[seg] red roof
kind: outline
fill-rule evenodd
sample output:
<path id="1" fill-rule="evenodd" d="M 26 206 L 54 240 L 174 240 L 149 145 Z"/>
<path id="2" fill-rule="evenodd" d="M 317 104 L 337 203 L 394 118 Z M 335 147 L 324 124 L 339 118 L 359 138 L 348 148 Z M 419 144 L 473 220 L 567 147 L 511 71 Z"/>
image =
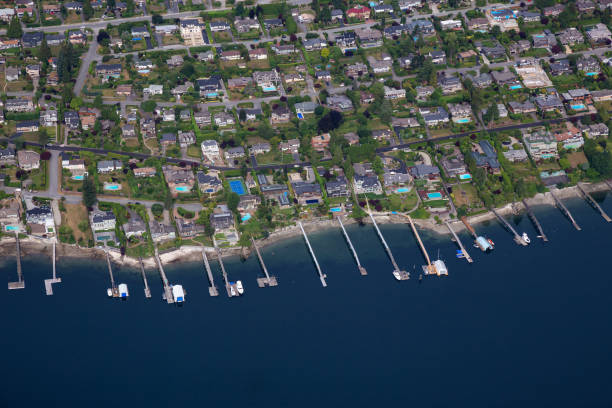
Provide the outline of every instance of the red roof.
<path id="1" fill-rule="evenodd" d="M 347 13 L 348 14 L 368 14 L 370 13 L 370 9 L 368 7 L 362 6 L 361 5 L 356 7 L 355 7 L 348 10 Z"/>

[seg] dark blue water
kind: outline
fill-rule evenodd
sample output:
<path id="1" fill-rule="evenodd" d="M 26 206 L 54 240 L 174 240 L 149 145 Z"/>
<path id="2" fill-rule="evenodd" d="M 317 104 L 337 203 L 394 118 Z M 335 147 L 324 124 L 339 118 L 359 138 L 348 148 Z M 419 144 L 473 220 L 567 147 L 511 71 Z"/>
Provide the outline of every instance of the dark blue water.
<path id="1" fill-rule="evenodd" d="M 368 407 L 381 406 L 518 406 L 611 407 L 612 281 L 610 226 L 582 200 L 567 201 L 583 231 L 576 231 L 558 210 L 548 206 L 535 209 L 551 242 L 540 243 L 527 216 L 510 218 L 535 241 L 528 248 L 518 247 L 496 221 L 476 226 L 478 231 L 493 238 L 497 249 L 489 255 L 470 247 L 475 264 L 454 258 L 456 248 L 447 236 L 424 235 L 431 256 L 436 257 L 438 251 L 449 267 L 450 277 L 396 282 L 391 275 L 392 268 L 371 226 L 348 228 L 369 276 L 360 276 L 339 230 L 330 230 L 309 236 L 328 279 L 328 288 L 322 288 L 302 239 L 291 239 L 262 251 L 269 270 L 280 279 L 277 288 L 258 288 L 254 279 L 262 273 L 254 256 L 242 264 L 237 257 L 225 263 L 231 278 L 243 280 L 247 290 L 243 298 L 209 297 L 202 263 L 167 267 L 170 281 L 183 284 L 188 293 L 184 308 L 161 302 L 161 283 L 155 270 L 148 274 L 154 297 L 146 301 L 138 271 L 115 268 L 117 281 L 129 284 L 131 298 L 125 302 L 106 298 L 108 279 L 105 263 L 62 260 L 57 269 L 64 282 L 54 288 L 55 296 L 45 297 L 43 279 L 52 274 L 48 263 L 38 259 L 24 259 L 26 291 L 0 291 L 0 316 L 4 329 L 0 341 L 0 407 L 104 407 L 116 405 L 162 407 L 170 406 L 291 407 L 334 406 Z M 382 227 L 400 265 L 410 270 L 424 261 L 407 224 Z M 7 260 L 0 269 L 9 280 L 15 277 L 14 260 Z M 607 197 L 601 204 L 612 214 L 612 197 Z M 219 287 L 221 283 L 218 263 L 212 263 Z"/>

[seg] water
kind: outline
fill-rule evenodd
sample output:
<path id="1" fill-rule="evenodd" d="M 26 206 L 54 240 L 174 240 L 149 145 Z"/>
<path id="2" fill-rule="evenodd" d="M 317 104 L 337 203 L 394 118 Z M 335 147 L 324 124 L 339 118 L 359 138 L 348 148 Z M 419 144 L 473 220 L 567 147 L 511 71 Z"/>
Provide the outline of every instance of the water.
<path id="1" fill-rule="evenodd" d="M 22 260 L 27 289 L 1 293 L 0 306 L 2 323 L 0 406 L 37 407 L 41 406 L 106 407 L 120 402 L 129 406 L 236 406 L 245 407 L 380 406 L 462 406 L 481 407 L 504 406 L 611 406 L 609 387 L 612 333 L 612 276 L 609 265 L 610 225 L 581 199 L 565 200 L 583 231 L 577 232 L 558 210 L 548 206 L 534 208 L 551 242 L 541 243 L 526 215 L 508 218 L 533 237 L 531 247 L 518 247 L 496 221 L 475 226 L 478 232 L 495 240 L 496 248 L 490 255 L 468 246 L 474 265 L 455 257 L 456 247 L 447 236 L 421 235 L 433 259 L 439 251 L 450 272 L 446 278 L 425 277 L 420 285 L 416 273 L 409 282 L 396 282 L 391 275 L 392 267 L 371 225 L 347 228 L 368 276 L 361 277 L 338 228 L 308 235 L 324 272 L 328 274 L 328 288 L 322 288 L 302 238 L 291 238 L 261 251 L 270 272 L 279 278 L 278 288 L 258 288 L 254 279 L 262 274 L 255 256 L 242 263 L 237 257 L 225 261 L 230 280 L 242 280 L 246 289 L 244 298 L 209 297 L 203 263 L 166 266 L 169 281 L 182 284 L 187 292 L 183 308 L 161 302 L 161 283 L 155 270 L 148 273 L 153 299 L 145 300 L 139 271 L 115 267 L 115 281 L 129 285 L 130 299 L 124 302 L 105 297 L 109 281 L 105 263 L 60 259 L 57 272 L 64 282 L 54 286 L 54 296 L 45 297 L 43 280 L 52 274 L 49 264 L 31 256 Z M 381 227 L 399 264 L 411 271 L 424 261 L 407 224 Z M 9 259 L 0 268 L 10 281 L 16 276 L 14 259 Z M 612 198 L 606 197 L 601 206 L 612 214 Z M 221 281 L 218 263 L 211 262 L 218 286 Z M 472 242 L 462 234 L 465 245 Z"/>
<path id="2" fill-rule="evenodd" d="M 186 186 L 176 186 L 175 189 L 178 192 L 189 192 L 190 190 L 190 188 Z"/>

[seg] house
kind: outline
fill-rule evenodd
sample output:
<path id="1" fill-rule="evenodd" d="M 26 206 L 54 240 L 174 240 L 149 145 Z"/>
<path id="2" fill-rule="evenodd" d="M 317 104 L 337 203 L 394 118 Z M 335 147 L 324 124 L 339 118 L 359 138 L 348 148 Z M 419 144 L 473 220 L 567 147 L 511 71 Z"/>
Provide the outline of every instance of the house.
<path id="1" fill-rule="evenodd" d="M 482 74 L 475 76 L 469 74 L 465 74 L 464 77 L 465 80 L 470 80 L 475 87 L 482 89 L 488 87 L 493 84 L 493 79 L 490 74 L 486 73 L 482 73 Z"/>
<path id="2" fill-rule="evenodd" d="M 579 13 L 585 14 L 589 14 L 593 13 L 595 9 L 595 5 L 592 1 L 588 0 L 580 0 L 576 2 L 576 7 Z"/>
<path id="3" fill-rule="evenodd" d="M 275 44 L 271 46 L 271 49 L 275 54 L 280 55 L 289 55 L 297 52 L 297 50 L 293 44 L 289 44 L 283 45 Z"/>
<path id="4" fill-rule="evenodd" d="M 402 12 L 406 12 L 414 10 L 422 7 L 422 3 L 421 0 L 400 0 L 398 4 L 399 7 Z"/>
<path id="5" fill-rule="evenodd" d="M 447 111 L 442 107 L 434 107 L 432 108 L 420 108 L 420 113 L 427 126 L 434 126 L 438 125 L 442 123 L 449 123 L 449 116 Z"/>
<path id="6" fill-rule="evenodd" d="M 326 102 L 328 107 L 335 110 L 342 111 L 349 111 L 353 109 L 353 105 L 351 100 L 345 95 L 334 95 L 332 96 L 328 96 Z"/>
<path id="7" fill-rule="evenodd" d="M 222 112 L 219 112 L 214 115 L 214 119 L 215 125 L 219 126 L 220 127 L 230 126 L 235 124 L 235 120 L 233 115 L 232 114 L 225 111 L 220 111 Z"/>
<path id="8" fill-rule="evenodd" d="M 526 147 L 533 160 L 537 161 L 552 158 L 558 158 L 557 141 L 547 130 L 538 130 L 532 133 L 524 135 L 523 140 Z"/>
<path id="9" fill-rule="evenodd" d="M 235 61 L 240 60 L 242 59 L 241 52 L 238 50 L 228 50 L 230 51 L 225 51 L 221 53 L 220 58 L 221 60 L 226 61 Z"/>
<path id="10" fill-rule="evenodd" d="M 53 213 L 50 207 L 46 206 L 41 206 L 32 208 L 26 211 L 26 220 L 27 224 L 31 231 L 33 235 L 41 234 L 45 234 L 54 231 L 54 226 L 55 228 Z"/>
<path id="11" fill-rule="evenodd" d="M 214 53 L 210 50 L 202 53 L 198 53 L 196 56 L 199 61 L 206 62 L 210 62 L 214 60 Z"/>
<path id="12" fill-rule="evenodd" d="M 309 24 L 315 21 L 315 17 L 316 18 L 314 14 L 309 12 L 305 12 L 298 15 L 298 22 L 304 24 Z"/>
<path id="13" fill-rule="evenodd" d="M 222 21 L 212 21 L 209 23 L 211 32 L 215 32 L 228 31 L 231 29 L 230 25 L 224 20 L 220 20 Z"/>
<path id="14" fill-rule="evenodd" d="M 232 147 L 225 150 L 224 155 L 227 161 L 243 157 L 245 156 L 245 151 L 244 147 L 240 146 L 236 146 L 238 147 Z"/>
<path id="15" fill-rule="evenodd" d="M 372 193 L 373 194 L 382 194 L 382 187 L 379 180 L 377 176 L 372 174 L 360 175 L 356 173 L 354 176 L 354 185 L 355 193 L 358 194 Z"/>
<path id="16" fill-rule="evenodd" d="M 304 39 L 303 42 L 304 49 L 307 51 L 320 50 L 328 45 L 326 41 L 322 39 L 317 37 L 318 38 L 308 39 Z"/>
<path id="17" fill-rule="evenodd" d="M 584 38 L 581 32 L 573 27 L 571 27 L 564 30 L 557 34 L 560 42 L 564 45 L 575 45 L 573 44 L 583 43 Z"/>
<path id="18" fill-rule="evenodd" d="M 595 138 L 603 136 L 607 137 L 609 134 L 609 128 L 603 123 L 599 123 L 595 124 L 592 124 L 588 126 L 584 129 L 583 130 L 589 138 Z"/>
<path id="19" fill-rule="evenodd" d="M 424 19 L 420 19 L 416 20 L 412 20 L 404 26 L 406 33 L 421 35 L 425 37 L 435 35 L 436 31 L 434 25 L 430 20 Z"/>
<path id="20" fill-rule="evenodd" d="M 363 105 L 367 105 L 373 103 L 375 100 L 375 96 L 370 92 L 364 91 L 360 91 L 360 104 Z"/>
<path id="21" fill-rule="evenodd" d="M 476 17 L 478 18 L 469 19 L 467 23 L 467 26 L 469 30 L 475 31 L 486 32 L 488 31 L 490 26 L 489 21 L 489 20 L 483 17 Z"/>
<path id="22" fill-rule="evenodd" d="M 77 112 L 72 110 L 66 110 L 68 111 L 64 111 L 64 122 L 66 126 L 70 129 L 74 130 L 79 128 L 80 124 L 80 121 L 79 116 Z"/>
<path id="23" fill-rule="evenodd" d="M 213 140 L 204 140 L 201 144 L 201 150 L 204 157 L 211 161 L 221 158 L 220 154 L 220 150 L 217 141 Z"/>
<path id="24" fill-rule="evenodd" d="M 39 31 L 34 31 L 36 32 L 25 32 L 22 37 L 21 42 L 23 47 L 26 48 L 32 48 L 39 47 L 41 44 L 43 40 L 43 33 Z"/>
<path id="25" fill-rule="evenodd" d="M 396 39 L 403 35 L 408 33 L 408 30 L 407 25 L 391 25 L 391 26 L 384 28 L 383 32 L 385 37 L 391 39 Z"/>
<path id="26" fill-rule="evenodd" d="M 329 71 L 325 70 L 321 70 L 319 71 L 315 71 L 315 79 L 321 81 L 331 81 L 331 74 Z"/>
<path id="27" fill-rule="evenodd" d="M 183 65 L 184 61 L 183 57 L 180 55 L 173 55 L 168 59 L 166 60 L 166 64 L 171 67 L 177 67 Z"/>
<path id="28" fill-rule="evenodd" d="M 196 140 L 195 133 L 192 131 L 179 131 L 178 134 L 178 138 L 179 146 L 182 148 L 186 148 L 191 145 L 195 144 Z"/>
<path id="29" fill-rule="evenodd" d="M 435 90 L 436 89 L 432 86 L 417 86 L 416 88 L 417 96 L 417 100 L 422 101 L 426 100 L 428 97 L 432 95 Z"/>
<path id="30" fill-rule="evenodd" d="M 15 12 L 14 8 L 4 8 L 0 9 L 0 20 L 1 20 L 7 23 L 11 21 L 11 20 L 15 14 Z"/>
<path id="31" fill-rule="evenodd" d="M 284 75 L 284 80 L 286 84 L 296 83 L 299 82 L 303 82 L 304 78 L 301 74 L 297 73 L 288 73 Z"/>
<path id="32" fill-rule="evenodd" d="M 162 120 L 165 122 L 172 122 L 176 121 L 176 116 L 174 108 L 164 108 L 162 112 Z"/>
<path id="33" fill-rule="evenodd" d="M 212 121 L 212 116 L 210 112 L 206 111 L 201 111 L 197 112 L 194 112 L 194 119 L 197 125 L 200 127 L 211 125 Z"/>
<path id="34" fill-rule="evenodd" d="M 586 34 L 588 39 L 593 43 L 608 43 L 612 38 L 612 34 L 606 25 L 602 23 L 599 23 L 594 26 L 586 30 Z"/>
<path id="35" fill-rule="evenodd" d="M 253 72 L 253 79 L 258 86 L 264 88 L 264 92 L 268 90 L 268 89 L 272 90 L 276 90 L 276 85 L 280 84 L 280 77 L 275 69 L 268 71 L 257 71 Z"/>
<path id="36" fill-rule="evenodd" d="M 114 230 L 116 225 L 116 217 L 112 211 L 93 211 L 91 219 L 91 226 L 94 232 L 99 231 Z"/>
<path id="37" fill-rule="evenodd" d="M 508 106 L 511 113 L 516 114 L 522 114 L 535 113 L 536 111 L 536 107 L 532 102 L 527 100 L 527 101 L 522 102 L 512 101 L 508 103 Z"/>
<path id="38" fill-rule="evenodd" d="M 40 77 L 40 65 L 38 64 L 31 64 L 26 66 L 26 75 L 30 77 L 31 79 L 36 80 Z"/>
<path id="39" fill-rule="evenodd" d="M 69 32 L 68 39 L 71 44 L 76 45 L 85 45 L 87 42 L 87 34 L 84 32 L 80 30 L 75 30 L 77 31 L 73 31 Z"/>
<path id="40" fill-rule="evenodd" d="M 252 30 L 259 30 L 260 27 L 259 23 L 256 19 L 246 18 L 242 19 L 238 18 L 234 20 L 234 26 L 237 32 L 240 33 L 246 33 Z"/>
<path id="41" fill-rule="evenodd" d="M 290 111 L 287 107 L 283 105 L 280 105 L 275 108 L 272 109 L 271 116 L 270 120 L 272 124 L 284 123 L 289 122 L 291 115 Z"/>
<path id="42" fill-rule="evenodd" d="M 356 35 L 353 31 L 345 31 L 336 34 L 334 39 L 337 45 L 345 55 L 347 51 L 353 51 L 357 50 Z"/>
<path id="43" fill-rule="evenodd" d="M 552 133 L 555 138 L 557 142 L 562 144 L 564 149 L 577 149 L 584 145 L 584 140 L 582 136 L 582 132 L 572 123 L 566 120 L 564 127 L 559 128 L 555 129 Z"/>
<path id="44" fill-rule="evenodd" d="M 328 197 L 332 198 L 337 197 L 349 197 L 350 192 L 347 179 L 342 176 L 337 178 L 337 179 L 333 181 L 329 181 L 325 183 L 325 187 Z"/>
<path id="45" fill-rule="evenodd" d="M 500 86 L 506 85 L 511 89 L 518 89 L 523 87 L 514 73 L 508 70 L 503 71 L 491 71 L 491 76 L 496 84 Z"/>
<path id="46" fill-rule="evenodd" d="M 409 169 L 410 173 L 414 178 L 423 179 L 435 177 L 439 177 L 440 171 L 438 167 L 424 164 L 417 164 Z"/>
<path id="47" fill-rule="evenodd" d="M 123 165 L 121 161 L 113 159 L 114 160 L 103 160 L 98 162 L 97 165 L 97 169 L 98 173 L 104 174 L 106 173 L 110 173 L 114 171 L 122 169 Z"/>
<path id="48" fill-rule="evenodd" d="M 314 135 L 311 139 L 311 145 L 315 151 L 322 152 L 326 149 L 327 149 L 331 140 L 331 137 L 329 133 L 325 133 L 315 136 Z"/>
<path id="49" fill-rule="evenodd" d="M 524 23 L 535 22 L 539 22 L 541 17 L 539 13 L 534 12 L 526 10 L 521 10 L 516 13 L 516 17 L 519 19 L 522 18 Z"/>
<path id="50" fill-rule="evenodd" d="M 356 34 L 359 39 L 361 48 L 371 48 L 378 47 L 382 46 L 382 33 L 378 30 L 374 30 L 370 28 L 365 28 L 363 29 L 359 29 L 355 30 Z"/>
<path id="51" fill-rule="evenodd" d="M 350 8 L 348 9 L 346 13 L 348 18 L 360 19 L 361 20 L 369 18 L 371 10 L 369 8 L 362 5 L 357 5 L 356 7 Z"/>
<path id="52" fill-rule="evenodd" d="M 204 225 L 197 224 L 192 220 L 187 220 L 183 218 L 176 218 L 176 226 L 178 231 L 181 238 L 190 238 L 198 235 L 204 233 L 206 229 Z"/>
<path id="53" fill-rule="evenodd" d="M 271 150 L 271 146 L 269 143 L 265 142 L 263 143 L 257 143 L 252 145 L 249 149 L 249 154 L 252 155 L 264 154 L 270 152 Z"/>
<path id="54" fill-rule="evenodd" d="M 264 26 L 266 30 L 270 30 L 278 28 L 282 28 L 284 25 L 282 20 L 278 18 L 273 18 L 271 19 L 265 19 L 264 22 Z"/>
<path id="55" fill-rule="evenodd" d="M 343 21 L 344 17 L 344 14 L 342 10 L 340 9 L 334 9 L 332 10 L 331 11 L 331 22 L 339 22 Z"/>
<path id="56" fill-rule="evenodd" d="M 549 66 L 551 75 L 556 76 L 568 74 L 572 74 L 572 69 L 568 59 L 562 59 L 560 60 L 554 60 L 556 61 L 550 63 Z"/>
<path id="57" fill-rule="evenodd" d="M 578 89 L 571 89 L 566 92 L 562 93 L 562 97 L 565 103 L 569 105 L 571 109 L 576 110 L 584 110 L 588 108 L 585 105 L 593 103 L 592 99 L 591 92 L 583 88 Z"/>
<path id="58" fill-rule="evenodd" d="M 437 80 L 438 84 L 442 90 L 443 95 L 448 95 L 456 92 L 460 92 L 463 88 L 463 87 L 459 78 L 455 76 L 447 76 L 444 74 L 438 76 Z"/>
<path id="59" fill-rule="evenodd" d="M 149 229 L 152 240 L 157 243 L 164 241 L 173 240 L 176 238 L 176 234 L 174 226 L 167 224 L 162 223 L 152 219 L 149 222 Z"/>
<path id="60" fill-rule="evenodd" d="M 128 84 L 120 84 L 122 85 L 118 85 L 115 91 L 116 95 L 119 96 L 130 96 L 132 93 L 132 85 Z"/>
<path id="61" fill-rule="evenodd" d="M 406 97 L 406 90 L 402 88 L 398 89 L 393 88 L 386 86 L 384 86 L 384 98 L 390 100 L 402 99 Z"/>
<path id="62" fill-rule="evenodd" d="M 218 205 L 213 211 L 210 216 L 210 223 L 215 231 L 221 231 L 230 229 L 234 227 L 234 220 L 233 215 L 226 205 Z"/>
<path id="63" fill-rule="evenodd" d="M 213 174 L 206 174 L 202 171 L 196 172 L 196 179 L 198 183 L 199 188 L 202 193 L 205 193 L 210 195 L 215 194 L 222 190 L 223 186 L 221 180 Z"/>
<path id="64" fill-rule="evenodd" d="M 20 41 L 21 40 L 17 39 L 0 38 L 0 49 L 5 50 L 7 49 L 18 48 L 20 47 Z"/>
<path id="65" fill-rule="evenodd" d="M 39 130 L 39 121 L 37 120 L 29 120 L 27 121 L 22 121 L 17 123 L 16 126 L 16 132 L 24 133 L 31 132 L 35 132 Z"/>
<path id="66" fill-rule="evenodd" d="M 249 50 L 249 58 L 252 60 L 264 60 L 268 58 L 267 52 L 265 48 L 255 48 L 257 49 L 253 49 Z"/>
<path id="67" fill-rule="evenodd" d="M 598 102 L 611 101 L 612 99 L 612 90 L 599 90 L 597 91 L 593 91 L 591 94 L 592 97 L 594 102 Z"/>
<path id="68" fill-rule="evenodd" d="M 476 47 L 480 53 L 487 57 L 490 60 L 506 60 L 506 51 L 504 47 L 500 43 L 496 41 L 493 46 L 485 46 L 481 44 L 483 43 L 477 42 Z"/>
<path id="69" fill-rule="evenodd" d="M 294 107 L 296 114 L 299 119 L 303 119 L 304 115 L 309 114 L 314 114 L 315 108 L 316 110 L 317 105 L 316 103 L 309 101 L 305 101 L 307 102 L 300 102 L 295 104 Z"/>
<path id="70" fill-rule="evenodd" d="M 20 222 L 21 216 L 21 207 L 19 202 L 16 198 L 10 199 L 11 198 L 0 201 L 0 223 L 4 225 L 9 225 L 18 226 Z"/>
<path id="71" fill-rule="evenodd" d="M 446 55 L 444 51 L 440 50 L 433 50 L 435 51 L 431 51 L 428 53 L 428 57 L 431 58 L 432 63 L 436 65 L 442 65 L 446 64 Z"/>
<path id="72" fill-rule="evenodd" d="M 163 85 L 152 84 L 148 86 L 149 87 L 143 89 L 143 94 L 146 96 L 162 95 L 163 93 Z"/>
<path id="73" fill-rule="evenodd" d="M 451 115 L 453 123 L 460 123 L 462 124 L 471 122 L 471 117 L 472 111 L 470 103 L 459 103 L 455 104 L 451 103 L 448 104 L 448 109 Z"/>
<path id="74" fill-rule="evenodd" d="M 375 15 L 388 14 L 394 13 L 393 12 L 393 6 L 392 6 L 388 4 L 378 4 L 373 7 L 372 10 L 373 11 Z"/>
<path id="75" fill-rule="evenodd" d="M 534 48 L 541 48 L 550 49 L 557 44 L 557 39 L 554 34 L 553 34 L 548 30 L 544 30 L 544 33 L 538 33 L 532 34 L 532 40 Z"/>
<path id="76" fill-rule="evenodd" d="M 392 139 L 393 135 L 391 130 L 387 128 L 383 128 L 385 129 L 376 129 L 371 131 L 371 135 L 373 139 L 379 141 L 388 140 Z"/>
<path id="77" fill-rule="evenodd" d="M 153 63 L 149 60 L 138 60 L 134 62 L 134 64 L 135 68 L 138 73 L 142 75 L 146 75 L 150 73 L 150 72 L 154 67 Z"/>
<path id="78" fill-rule="evenodd" d="M 291 183 L 295 196 L 298 201 L 299 205 L 304 205 L 317 204 L 321 202 L 322 198 L 321 186 L 317 183 L 311 183 L 300 181 Z"/>
<path id="79" fill-rule="evenodd" d="M 117 79 L 121 76 L 122 66 L 121 64 L 96 64 L 95 70 L 96 76 L 101 77 L 103 82 L 108 82 L 109 79 Z"/>
<path id="80" fill-rule="evenodd" d="M 45 37 L 48 45 L 51 46 L 61 45 L 65 40 L 65 38 L 66 38 L 64 34 L 46 34 L 46 36 Z"/>
<path id="81" fill-rule="evenodd" d="M 14 67 L 13 66 L 9 67 L 6 67 L 5 70 L 6 74 L 5 75 L 6 81 L 10 82 L 17 81 L 19 78 L 20 71 L 18 67 Z"/>
<path id="82" fill-rule="evenodd" d="M 469 50 L 457 53 L 457 58 L 459 62 L 463 63 L 473 58 L 477 63 L 478 59 L 478 54 L 473 50 Z"/>
<path id="83" fill-rule="evenodd" d="M 176 135 L 172 133 L 165 133 L 161 135 L 161 137 L 160 142 L 162 146 L 169 146 L 176 145 Z"/>
<path id="84" fill-rule="evenodd" d="M 219 92 L 223 89 L 222 81 L 220 77 L 216 76 L 211 77 L 206 79 L 196 79 L 196 86 L 199 88 L 200 96 L 204 96 L 208 98 L 213 98 L 217 97 Z"/>
<path id="85" fill-rule="evenodd" d="M 11 147 L 6 147 L 8 148 L 0 148 L 0 165 L 14 164 L 15 160 L 15 149 Z"/>
<path id="86" fill-rule="evenodd" d="M 130 239 L 132 237 L 140 237 L 147 231 L 145 222 L 142 219 L 137 213 L 133 211 L 129 211 L 129 218 L 127 222 L 122 225 L 126 238 Z"/>
<path id="87" fill-rule="evenodd" d="M 382 74 L 391 72 L 393 63 L 391 57 L 387 54 L 383 53 L 380 58 L 375 57 L 370 55 L 367 59 L 374 74 Z"/>
<path id="88" fill-rule="evenodd" d="M 497 172 L 500 168 L 500 164 L 497 157 L 497 153 L 493 147 L 488 140 L 481 140 L 478 144 L 482 152 L 472 151 L 471 154 L 475 161 L 477 166 L 489 169 L 491 171 Z"/>
<path id="89" fill-rule="evenodd" d="M 543 94 L 545 95 L 540 95 L 534 98 L 534 102 L 538 109 L 542 112 L 563 111 L 563 104 L 561 100 L 557 95 L 549 94 Z"/>
<path id="90" fill-rule="evenodd" d="M 34 111 L 34 106 L 31 99 L 17 98 L 15 99 L 7 99 L 5 103 L 5 109 L 9 112 L 29 112 Z"/>
<path id="91" fill-rule="evenodd" d="M 156 25 L 155 28 L 155 32 L 164 35 L 170 35 L 178 31 L 179 27 L 175 24 L 165 24 L 163 25 Z"/>
<path id="92" fill-rule="evenodd" d="M 449 19 L 447 20 L 441 20 L 440 23 L 442 30 L 458 30 L 462 29 L 462 20 Z"/>
<path id="93" fill-rule="evenodd" d="M 227 88 L 230 89 L 242 89 L 249 85 L 253 83 L 253 79 L 248 77 L 240 77 L 236 78 L 231 78 L 227 80 Z"/>
<path id="94" fill-rule="evenodd" d="M 40 155 L 36 152 L 28 150 L 19 150 L 17 153 L 17 159 L 19 167 L 24 170 L 28 171 L 40 168 Z"/>
<path id="95" fill-rule="evenodd" d="M 562 4 L 556 4 L 556 5 L 548 7 L 543 8 L 543 15 L 549 17 L 553 16 L 557 16 L 563 12 L 565 8 L 566 7 Z"/>
<path id="96" fill-rule="evenodd" d="M 522 148 L 517 149 L 511 148 L 510 150 L 502 152 L 503 155 L 508 161 L 513 162 L 521 162 L 527 160 L 528 156 L 526 151 Z"/>
<path id="97" fill-rule="evenodd" d="M 447 158 L 447 157 L 443 158 L 440 163 L 442 167 L 446 173 L 448 177 L 456 177 L 462 174 L 467 173 L 467 168 L 465 163 L 463 159 L 463 155 L 459 152 L 458 155 L 454 157 Z"/>
<path id="98" fill-rule="evenodd" d="M 291 139 L 287 141 L 279 143 L 279 150 L 284 153 L 297 154 L 300 146 L 300 143 L 299 139 Z"/>
<path id="99" fill-rule="evenodd" d="M 153 167 L 143 167 L 141 168 L 134 168 L 133 171 L 135 177 L 145 178 L 152 177 L 156 175 L 156 169 Z"/>
<path id="100" fill-rule="evenodd" d="M 46 127 L 55 127 L 58 121 L 58 114 L 57 110 L 53 109 L 46 109 L 48 110 L 41 111 L 39 121 L 40 119 L 41 126 Z"/>
<path id="101" fill-rule="evenodd" d="M 208 42 L 205 38 L 206 34 L 205 33 L 205 27 L 203 23 L 198 19 L 184 19 L 180 21 L 179 30 L 180 34 L 184 41 L 186 46 L 192 47 L 197 46 L 203 46 Z M 212 30 L 212 23 L 211 24 L 211 32 Z"/>

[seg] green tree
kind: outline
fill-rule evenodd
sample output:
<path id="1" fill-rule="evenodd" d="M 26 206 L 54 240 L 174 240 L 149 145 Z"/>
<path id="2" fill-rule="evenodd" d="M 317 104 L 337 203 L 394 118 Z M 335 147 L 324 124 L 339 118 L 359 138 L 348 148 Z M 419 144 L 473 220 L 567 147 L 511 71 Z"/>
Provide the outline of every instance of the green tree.
<path id="1" fill-rule="evenodd" d="M 38 140 L 40 144 L 45 145 L 49 142 L 49 137 L 46 129 L 41 127 L 38 133 Z"/>
<path id="2" fill-rule="evenodd" d="M 155 101 L 148 100 L 141 103 L 141 108 L 146 112 L 153 112 L 157 106 Z"/>
<path id="3" fill-rule="evenodd" d="M 19 18 L 15 15 L 14 15 L 9 24 L 9 26 L 7 30 L 7 36 L 10 38 L 21 38 L 23 34 L 23 32 Z"/>
<path id="4" fill-rule="evenodd" d="M 84 18 L 86 21 L 92 19 L 90 18 L 94 16 L 94 11 L 90 0 L 84 0 L 83 7 L 83 14 Z"/>
<path id="5" fill-rule="evenodd" d="M 387 100 L 385 99 L 380 105 L 379 109 L 377 113 L 383 123 L 387 124 L 391 124 L 392 112 L 392 107 L 391 103 Z"/>
<path id="6" fill-rule="evenodd" d="M 240 121 L 243 122 L 246 120 L 246 111 L 244 109 L 240 109 L 238 112 L 238 116 Z"/>
<path id="7" fill-rule="evenodd" d="M 83 179 L 83 183 L 82 190 L 83 197 L 82 197 L 84 205 L 89 208 L 93 207 L 97 201 L 96 189 L 92 178 L 89 176 Z"/>
<path id="8" fill-rule="evenodd" d="M 46 39 L 46 37 L 44 37 L 39 48 L 39 54 L 40 60 L 44 63 L 42 64 L 47 64 L 49 59 L 51 56 L 51 51 Z"/>
<path id="9" fill-rule="evenodd" d="M 155 25 L 163 24 L 163 18 L 161 15 L 157 14 L 153 14 L 152 17 L 152 23 Z"/>
<path id="10" fill-rule="evenodd" d="M 101 95 L 99 93 L 94 99 L 93 104 L 95 108 L 101 109 L 103 106 L 103 100 Z"/>

